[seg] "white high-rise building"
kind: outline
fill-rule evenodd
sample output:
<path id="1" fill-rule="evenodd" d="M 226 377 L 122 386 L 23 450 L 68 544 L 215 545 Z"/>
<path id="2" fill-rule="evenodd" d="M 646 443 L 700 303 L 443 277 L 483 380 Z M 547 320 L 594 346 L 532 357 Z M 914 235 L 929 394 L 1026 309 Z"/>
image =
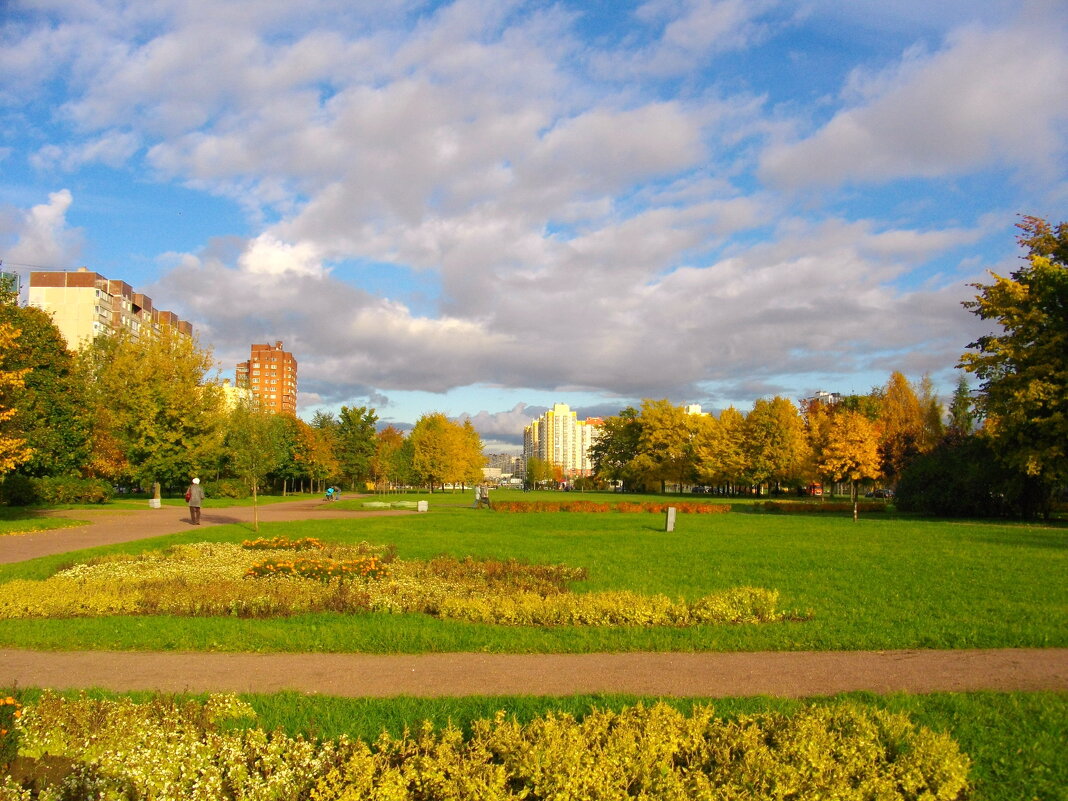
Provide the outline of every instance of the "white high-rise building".
<path id="1" fill-rule="evenodd" d="M 565 404 L 555 404 L 551 409 L 524 429 L 524 462 L 531 458 L 538 458 L 560 468 L 565 476 L 570 477 L 591 475 L 593 469 L 589 454 L 590 448 L 600 434 L 601 418 L 595 418 L 579 421 L 576 413 Z"/>

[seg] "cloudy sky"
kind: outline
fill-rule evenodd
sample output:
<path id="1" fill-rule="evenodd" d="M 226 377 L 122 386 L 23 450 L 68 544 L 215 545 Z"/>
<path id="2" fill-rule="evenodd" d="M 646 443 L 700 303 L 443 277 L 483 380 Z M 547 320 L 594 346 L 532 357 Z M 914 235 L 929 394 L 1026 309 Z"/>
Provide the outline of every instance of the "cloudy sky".
<path id="1" fill-rule="evenodd" d="M 492 448 L 515 443 L 525 422 L 556 401 L 588 414 L 612 413 L 645 397 L 747 409 L 761 395 L 865 391 L 897 369 L 916 379 L 927 371 L 948 390 L 960 352 L 983 329 L 960 305 L 989 270 L 1008 272 L 1017 262 L 1017 214 L 1068 219 L 1068 7 L 1060 0 L 792 0 L 571 0 L 527 2 L 503 0 L 1 0 L 0 5 L 0 255 L 7 270 L 88 268 L 124 280 L 191 321 L 228 376 L 253 342 L 283 341 L 299 360 L 302 416 L 344 405 L 373 405 L 383 420 L 409 424 L 428 410 L 471 416 Z"/>

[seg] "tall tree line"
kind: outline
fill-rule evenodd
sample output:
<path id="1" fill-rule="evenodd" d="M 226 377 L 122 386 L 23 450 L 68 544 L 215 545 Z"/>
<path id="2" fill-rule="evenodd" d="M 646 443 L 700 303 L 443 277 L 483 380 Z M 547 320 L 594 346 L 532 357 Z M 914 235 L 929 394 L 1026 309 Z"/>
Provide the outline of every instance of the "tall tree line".
<path id="1" fill-rule="evenodd" d="M 19 306 L 14 292 L 0 293 L 0 476 L 93 478 L 112 485 L 147 488 L 157 483 L 172 491 L 182 489 L 194 474 L 236 493 L 254 493 L 265 488 L 320 490 L 330 483 L 357 491 L 419 484 L 433 488 L 449 483 L 474 483 L 482 477 L 482 442 L 469 422 L 454 422 L 439 414 L 424 415 L 407 438 L 393 426 L 378 431 L 378 413 L 370 407 L 342 406 L 337 414 L 319 410 L 309 423 L 294 417 L 272 414 L 249 402 L 228 401 L 214 373 L 215 363 L 210 350 L 166 327 L 155 336 L 101 335 L 77 352 L 71 352 L 50 317 L 39 308 Z"/>

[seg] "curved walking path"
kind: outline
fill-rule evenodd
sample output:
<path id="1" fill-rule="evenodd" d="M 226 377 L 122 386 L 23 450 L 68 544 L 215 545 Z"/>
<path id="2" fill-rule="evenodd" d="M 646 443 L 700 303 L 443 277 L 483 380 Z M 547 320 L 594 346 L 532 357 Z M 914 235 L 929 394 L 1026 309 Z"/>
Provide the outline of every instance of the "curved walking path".
<path id="1" fill-rule="evenodd" d="M 0 686 L 34 686 L 61 689 L 92 688 L 178 692 L 243 692 L 270 693 L 285 690 L 351 697 L 509 695 L 555 695 L 615 693 L 656 696 L 715 697 L 760 695 L 802 697 L 852 691 L 929 693 L 938 691 L 1019 690 L 1068 690 L 1068 649 L 1006 649 L 990 651 L 946 651 L 570 654 L 511 655 L 458 653 L 409 655 L 90 652 L 48 652 L 0 650 Z"/>
<path id="2" fill-rule="evenodd" d="M 720 697 L 755 695 L 798 697 L 864 690 L 878 693 L 995 690 L 1068 690 L 1068 649 L 1018 649 L 941 651 L 558 654 L 421 654 L 417 655 L 165 653 L 87 651 L 62 653 L 0 648 L 0 686 L 49 687 L 56 689 L 99 688 L 114 690 L 269 692 L 285 690 L 353 697 L 501 695 L 565 695 L 579 693 L 619 693 L 658 696 Z M 187 509 L 173 506 L 157 510 L 78 512 L 74 515 L 92 521 L 84 526 L 0 538 L 0 563 L 9 563 L 101 545 L 190 531 Z M 260 522 L 358 518 L 370 516 L 412 514 L 406 511 L 344 511 L 314 498 L 259 507 Z M 203 526 L 252 522 L 251 506 L 203 510 Z"/>
<path id="3" fill-rule="evenodd" d="M 43 516 L 64 517 L 89 521 L 87 525 L 0 537 L 0 564 L 10 563 L 98 546 L 187 532 L 193 529 L 187 508 L 183 505 L 141 510 L 86 510 L 46 512 Z M 338 509 L 335 505 L 318 499 L 301 499 L 258 506 L 259 522 L 288 522 L 319 519 L 350 519 L 374 516 L 409 515 L 415 513 L 404 510 L 353 511 Z M 201 527 L 230 524 L 251 524 L 253 520 L 253 506 L 236 506 L 221 509 L 203 508 Z"/>

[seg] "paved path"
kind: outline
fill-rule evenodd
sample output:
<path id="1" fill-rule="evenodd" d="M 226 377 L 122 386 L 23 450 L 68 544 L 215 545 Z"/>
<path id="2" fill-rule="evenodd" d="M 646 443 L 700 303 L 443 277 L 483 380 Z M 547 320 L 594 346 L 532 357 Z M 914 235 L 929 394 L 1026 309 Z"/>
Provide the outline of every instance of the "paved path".
<path id="1" fill-rule="evenodd" d="M 762 695 L 800 697 L 864 690 L 878 693 L 997 690 L 1068 690 L 1068 649 L 1007 649 L 990 651 L 785 652 L 752 653 L 645 653 L 562 655 L 427 654 L 419 655 L 158 653 L 130 652 L 43 652 L 0 649 L 0 686 L 33 686 L 60 689 L 93 688 L 128 690 L 243 692 L 269 693 L 284 690 L 352 697 L 506 695 L 565 695 L 579 693 L 620 693 L 656 696 L 715 697 Z"/>
<path id="2" fill-rule="evenodd" d="M 146 509 L 138 511 L 88 510 L 46 512 L 46 516 L 61 517 L 90 521 L 87 525 L 25 534 L 0 537 L 0 564 L 15 562 L 92 547 L 189 531 L 192 527 L 186 506 L 165 506 L 159 509 Z M 339 510 L 336 505 L 317 499 L 301 499 L 258 507 L 259 522 L 283 522 L 320 519 L 351 519 L 371 516 L 408 515 L 413 513 L 405 510 L 355 511 Z M 203 509 L 201 527 L 238 523 L 252 524 L 253 508 L 249 506 L 236 506 L 222 509 Z"/>

